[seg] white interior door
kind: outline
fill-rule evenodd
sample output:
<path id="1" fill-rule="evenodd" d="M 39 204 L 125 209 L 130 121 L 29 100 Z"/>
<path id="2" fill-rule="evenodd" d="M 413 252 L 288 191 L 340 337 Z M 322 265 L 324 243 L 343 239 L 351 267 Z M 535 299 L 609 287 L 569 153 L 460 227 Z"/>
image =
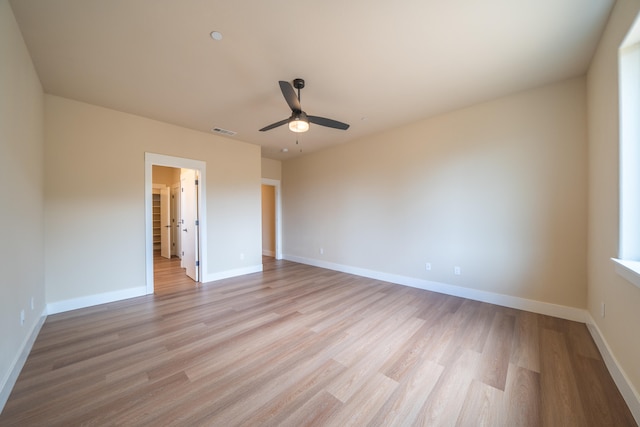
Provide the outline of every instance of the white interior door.
<path id="1" fill-rule="evenodd" d="M 170 187 L 165 187 L 160 190 L 160 213 L 161 235 L 161 249 L 160 253 L 163 258 L 171 258 L 171 223 L 170 206 L 171 204 Z"/>
<path id="2" fill-rule="evenodd" d="M 181 170 L 181 217 L 181 227 L 182 231 L 181 235 L 182 257 L 181 266 L 186 269 L 186 274 L 195 281 L 199 281 L 199 243 L 198 220 L 198 201 L 197 174 L 195 170 L 187 169 Z"/>

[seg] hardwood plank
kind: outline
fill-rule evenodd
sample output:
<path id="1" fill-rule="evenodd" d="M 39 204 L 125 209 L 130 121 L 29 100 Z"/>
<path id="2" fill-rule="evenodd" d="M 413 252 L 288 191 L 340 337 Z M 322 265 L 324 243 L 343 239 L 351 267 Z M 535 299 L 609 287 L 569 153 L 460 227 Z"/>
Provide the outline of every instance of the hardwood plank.
<path id="1" fill-rule="evenodd" d="M 574 375 L 565 339 L 565 334 L 555 330 L 543 328 L 541 332 L 540 343 L 545 350 L 541 356 L 541 386 L 543 421 L 543 425 L 553 425 L 574 426 L 578 427 L 587 425 L 586 413 L 579 396 L 576 379 Z"/>
<path id="2" fill-rule="evenodd" d="M 367 425 L 375 415 L 380 406 L 382 406 L 397 387 L 398 383 L 379 373 L 374 373 L 362 388 L 368 391 L 365 393 L 359 393 L 355 394 L 326 421 L 327 425 L 348 427 L 349 426 L 360 426 Z"/>
<path id="3" fill-rule="evenodd" d="M 412 328 L 408 334 L 413 334 L 417 328 L 425 322 L 421 320 L 413 318 L 412 322 L 412 314 L 416 312 L 414 307 L 404 306 L 405 307 L 393 309 L 394 315 L 389 317 L 390 312 L 386 311 L 379 317 L 380 322 L 358 322 L 358 325 L 362 325 L 367 327 L 367 329 L 358 328 L 357 333 L 355 333 L 353 328 L 347 329 L 347 333 L 355 337 L 358 337 L 354 344 L 344 350 L 334 358 L 346 366 L 351 366 L 373 352 L 378 353 L 385 352 L 385 348 L 380 345 L 382 337 L 396 338 L 400 335 L 403 336 L 407 334 L 407 328 Z M 385 341 L 385 344 L 393 344 Z"/>
<path id="4" fill-rule="evenodd" d="M 398 349 L 385 363 L 381 370 L 387 376 L 397 381 L 402 381 L 404 377 L 414 369 L 417 364 L 427 364 L 424 359 L 428 351 L 428 347 L 430 343 L 436 342 L 436 338 L 442 333 L 443 328 L 425 321 L 420 328 L 411 337 L 404 346 Z"/>
<path id="5" fill-rule="evenodd" d="M 443 366 L 430 361 L 423 361 L 423 363 L 416 363 L 411 371 L 406 373 L 403 377 L 402 381 L 384 405 L 379 409 L 377 414 L 372 420 L 372 425 L 389 426 L 401 426 L 412 425 L 416 419 L 422 407 L 430 395 L 443 372 Z"/>
<path id="6" fill-rule="evenodd" d="M 504 394 L 503 405 L 503 411 L 505 414 L 505 425 L 515 427 L 536 427 L 542 425 L 541 416 L 541 406 L 540 374 L 513 364 L 509 366 Z"/>
<path id="7" fill-rule="evenodd" d="M 536 372 L 540 372 L 539 343 L 539 329 L 538 322 L 539 316 L 533 313 L 521 311 L 516 313 L 516 321 L 514 331 L 514 339 L 511 356 L 511 362 L 523 368 Z"/>
<path id="8" fill-rule="evenodd" d="M 601 425 L 620 426 L 633 425 L 634 421 L 630 412 L 626 406 L 622 406 L 623 400 L 612 379 L 609 375 L 603 361 L 576 354 L 572 359 L 572 365 L 577 382 L 577 386 L 589 425 Z"/>
<path id="9" fill-rule="evenodd" d="M 483 349 L 479 369 L 479 380 L 488 385 L 504 391 L 513 341 L 514 327 L 515 320 L 514 317 L 499 312 L 495 314 L 491 327 Z"/>
<path id="10" fill-rule="evenodd" d="M 298 383 L 295 384 L 288 389 L 277 395 L 269 394 L 272 398 L 265 404 L 253 411 L 247 414 L 246 418 L 238 420 L 238 424 L 250 426 L 254 425 L 267 426 L 274 426 L 281 425 L 284 421 L 287 414 L 293 413 L 293 408 L 304 407 L 305 402 L 309 401 L 323 391 L 326 385 L 347 368 L 329 358 L 321 367 Z M 289 423 L 293 420 L 289 418 Z"/>
<path id="11" fill-rule="evenodd" d="M 180 267 L 181 260 L 177 257 L 173 257 L 169 259 L 161 257 L 159 251 L 154 251 L 154 291 L 157 295 L 170 294 L 185 290 L 190 290 L 196 288 L 199 284 L 186 275 L 186 270 Z"/>
<path id="12" fill-rule="evenodd" d="M 456 360 L 464 349 L 471 349 L 476 352 L 480 352 L 482 347 L 478 348 L 477 341 L 478 336 L 482 334 L 484 329 L 488 332 L 490 325 L 485 321 L 489 318 L 485 316 L 481 317 L 479 311 L 483 304 L 476 301 L 464 300 L 458 309 L 452 315 L 449 322 L 443 339 L 447 341 L 447 345 L 441 345 L 434 350 L 439 353 L 438 362 L 444 365 L 448 365 Z M 482 325 L 477 324 L 479 320 L 483 320 Z"/>
<path id="13" fill-rule="evenodd" d="M 458 418 L 456 422 L 456 426 L 488 426 L 486 427 L 507 425 L 504 421 L 504 414 L 501 410 L 501 404 L 504 392 L 482 382 L 473 380 L 463 400 L 464 402 Z"/>
<path id="14" fill-rule="evenodd" d="M 368 341 L 368 345 L 363 348 L 355 348 L 358 344 L 349 347 L 340 354 L 333 358 L 347 366 L 351 366 L 347 370 L 328 386 L 327 390 L 340 400 L 345 402 L 351 398 L 372 375 L 379 371 L 382 366 L 391 352 L 391 348 L 402 346 L 402 341 L 407 339 L 414 331 L 422 325 L 423 320 L 414 318 L 398 326 L 400 331 L 393 336 L 393 339 L 386 340 L 386 345 L 381 347 L 371 345 L 375 342 L 379 342 L 379 338 Z M 344 363 L 340 356 L 344 356 L 345 351 L 356 357 L 347 359 Z"/>
<path id="15" fill-rule="evenodd" d="M 568 344 L 571 348 L 571 354 L 574 355 L 586 357 L 597 360 L 602 360 L 602 359 L 596 345 L 585 324 L 574 322 L 567 322 L 568 328 L 567 336 L 568 340 Z"/>
<path id="16" fill-rule="evenodd" d="M 283 421 L 281 425 L 285 427 L 316 426 L 324 426 L 328 425 L 328 419 L 342 407 L 343 403 L 326 391 L 322 391 L 316 395 L 296 410 Z"/>
<path id="17" fill-rule="evenodd" d="M 466 396 L 473 380 L 479 361 L 479 354 L 472 350 L 466 349 L 461 351 L 458 358 L 451 361 L 450 365 L 446 367 L 440 376 L 439 379 L 415 420 L 413 425 L 427 426 L 444 425 L 454 425 L 459 416 L 465 401 L 463 397 Z"/>
<path id="18" fill-rule="evenodd" d="M 147 381 L 134 388 L 130 388 L 124 393 L 121 391 L 116 397 L 109 400 L 101 400 L 99 406 L 98 402 L 92 402 L 93 407 L 92 410 L 86 410 L 89 405 L 84 404 L 85 410 L 78 408 L 70 415 L 66 415 L 67 420 L 62 425 L 85 425 L 89 424 L 96 425 L 122 425 L 130 422 L 117 422 L 117 418 L 121 413 L 125 413 L 132 409 L 138 414 L 143 417 L 149 413 L 149 409 L 145 410 L 144 403 L 155 400 L 158 398 L 167 399 L 174 395 L 175 389 L 184 384 L 188 384 L 188 379 L 184 373 L 178 373 L 169 377 L 156 381 Z"/>
<path id="19" fill-rule="evenodd" d="M 316 332 L 320 332 L 325 329 L 339 323 L 348 318 L 352 320 L 353 323 L 355 323 L 363 318 L 363 312 L 367 306 L 385 298 L 386 294 L 379 292 L 375 292 L 365 297 L 360 296 L 357 301 L 350 304 L 346 307 L 338 307 L 334 310 L 330 309 L 326 309 L 325 311 L 319 311 L 324 315 L 315 324 L 311 325 L 311 329 Z"/>

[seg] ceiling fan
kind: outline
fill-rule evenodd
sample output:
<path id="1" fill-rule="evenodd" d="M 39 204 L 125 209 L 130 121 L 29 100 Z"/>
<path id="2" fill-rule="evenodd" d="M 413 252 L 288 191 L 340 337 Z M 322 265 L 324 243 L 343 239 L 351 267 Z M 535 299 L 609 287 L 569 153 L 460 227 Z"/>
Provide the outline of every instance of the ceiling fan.
<path id="1" fill-rule="evenodd" d="M 294 132 L 306 132 L 309 128 L 309 123 L 312 123 L 327 127 L 343 130 L 349 129 L 349 124 L 344 123 L 334 120 L 322 117 L 308 115 L 301 109 L 300 98 L 300 91 L 305 85 L 304 79 L 296 78 L 293 82 L 293 87 L 289 82 L 283 81 L 278 81 L 283 95 L 292 112 L 291 116 L 288 118 L 269 125 L 259 130 L 262 131 L 267 131 L 288 123 L 290 130 Z M 294 87 L 298 90 L 297 97 L 295 92 Z"/>

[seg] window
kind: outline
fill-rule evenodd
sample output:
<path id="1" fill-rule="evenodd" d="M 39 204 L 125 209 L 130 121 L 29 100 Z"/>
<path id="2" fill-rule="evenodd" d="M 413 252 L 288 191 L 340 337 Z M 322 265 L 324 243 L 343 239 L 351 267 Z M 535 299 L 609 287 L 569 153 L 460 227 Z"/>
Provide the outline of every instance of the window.
<path id="1" fill-rule="evenodd" d="M 619 97 L 620 119 L 620 236 L 619 259 L 614 260 L 617 264 L 616 271 L 631 282 L 640 287 L 640 22 L 637 18 L 619 50 Z"/>

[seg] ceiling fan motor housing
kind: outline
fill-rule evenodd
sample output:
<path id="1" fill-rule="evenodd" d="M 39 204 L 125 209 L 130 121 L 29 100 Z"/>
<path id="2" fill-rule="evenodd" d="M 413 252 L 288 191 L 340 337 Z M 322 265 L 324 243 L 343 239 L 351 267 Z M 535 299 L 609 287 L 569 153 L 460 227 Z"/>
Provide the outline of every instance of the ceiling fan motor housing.
<path id="1" fill-rule="evenodd" d="M 304 80 L 300 78 L 296 78 L 293 82 L 293 86 L 297 89 L 303 89 L 305 86 L 305 82 Z"/>

